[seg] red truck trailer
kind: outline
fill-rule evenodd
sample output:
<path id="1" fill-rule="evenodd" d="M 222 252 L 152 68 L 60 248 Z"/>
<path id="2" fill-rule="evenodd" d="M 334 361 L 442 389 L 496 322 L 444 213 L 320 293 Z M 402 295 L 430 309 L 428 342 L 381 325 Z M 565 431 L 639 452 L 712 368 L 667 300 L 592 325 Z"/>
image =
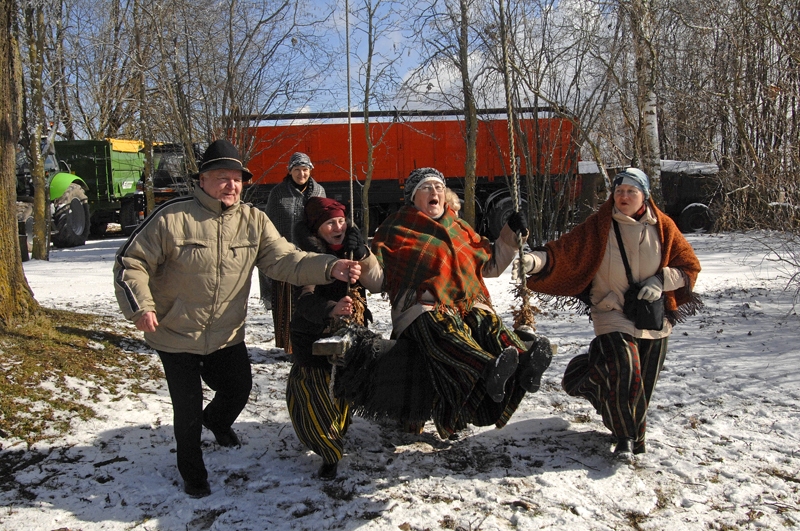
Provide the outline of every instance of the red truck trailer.
<path id="1" fill-rule="evenodd" d="M 352 129 L 347 125 L 347 113 L 268 115 L 257 117 L 259 124 L 250 128 L 252 146 L 248 167 L 255 177 L 243 194 L 244 199 L 258 206 L 265 205 L 270 189 L 286 176 L 289 157 L 296 151 L 308 153 L 314 165 L 312 175 L 326 190 L 327 195 L 345 203 L 350 200 L 349 145 L 352 130 L 355 217 L 358 224 L 367 159 L 362 114 L 351 114 Z M 445 175 L 448 185 L 463 198 L 466 151 L 463 132 L 463 120 L 456 112 L 416 111 L 389 113 L 369 113 L 372 139 L 383 138 L 374 151 L 374 171 L 369 194 L 371 233 L 383 219 L 402 205 L 404 180 L 414 168 L 435 167 Z M 507 121 L 501 109 L 479 110 L 480 121 L 478 135 L 476 179 L 476 225 L 481 233 L 495 237 L 513 207 L 510 201 Z M 574 122 L 547 109 L 538 108 L 521 114 L 517 142 L 528 147 L 536 181 L 552 183 L 557 188 L 565 183 L 572 188 L 569 194 L 570 201 L 576 202 L 580 188 L 577 168 L 578 152 Z M 519 171 L 523 177 L 529 172 L 521 148 L 515 151 L 521 161 Z"/>

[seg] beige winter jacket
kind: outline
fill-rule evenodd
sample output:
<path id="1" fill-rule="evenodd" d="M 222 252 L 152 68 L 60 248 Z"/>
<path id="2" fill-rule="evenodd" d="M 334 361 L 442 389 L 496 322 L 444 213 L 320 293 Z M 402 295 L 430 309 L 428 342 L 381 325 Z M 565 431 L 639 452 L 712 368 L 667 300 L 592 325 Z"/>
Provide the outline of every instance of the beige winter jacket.
<path id="1" fill-rule="evenodd" d="M 117 253 L 113 270 L 116 297 L 123 315 L 134 323 L 147 311 L 155 311 L 159 324 L 155 332 L 145 334 L 145 341 L 154 349 L 169 352 L 208 354 L 243 341 L 245 334 L 245 321 L 253 268 L 257 266 L 269 277 L 298 285 L 329 283 L 336 256 L 302 252 L 282 237 L 264 213 L 242 202 L 224 210 L 222 203 L 196 186 L 195 194 L 166 203 L 146 219 Z"/>

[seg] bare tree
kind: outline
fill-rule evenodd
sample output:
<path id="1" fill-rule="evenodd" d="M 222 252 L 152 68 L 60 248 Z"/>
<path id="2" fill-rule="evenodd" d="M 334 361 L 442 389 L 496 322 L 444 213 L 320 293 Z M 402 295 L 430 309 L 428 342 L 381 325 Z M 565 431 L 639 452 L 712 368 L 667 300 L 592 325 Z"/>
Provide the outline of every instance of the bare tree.
<path id="1" fill-rule="evenodd" d="M 366 156 L 364 174 L 364 182 L 361 193 L 363 228 L 369 232 L 375 227 L 370 227 L 370 211 L 369 196 L 375 165 L 375 151 L 389 132 L 394 122 L 382 122 L 373 126 L 369 113 L 374 110 L 390 110 L 389 106 L 397 103 L 395 97 L 401 83 L 397 65 L 404 51 L 404 47 L 391 39 L 397 30 L 398 19 L 402 16 L 395 8 L 394 3 L 381 0 L 364 0 L 353 10 L 353 46 L 358 69 L 356 84 L 359 90 L 363 115 L 363 132 L 366 149 Z"/>
<path id="2" fill-rule="evenodd" d="M 473 0 L 432 0 L 428 5 L 423 4 L 414 22 L 416 38 L 420 43 L 420 64 L 406 85 L 407 89 L 426 102 L 452 109 L 463 109 L 463 133 L 466 150 L 464 173 L 464 205 L 463 218 L 474 226 L 476 217 L 475 197 L 478 129 L 479 124 L 475 86 L 481 78 L 483 71 L 482 64 L 476 53 L 478 47 L 480 26 L 477 22 L 480 3 Z M 458 83 L 458 90 L 452 90 L 451 83 Z M 475 64 L 479 65 L 476 73 L 471 69 Z M 438 91 L 431 90 L 438 85 Z"/>

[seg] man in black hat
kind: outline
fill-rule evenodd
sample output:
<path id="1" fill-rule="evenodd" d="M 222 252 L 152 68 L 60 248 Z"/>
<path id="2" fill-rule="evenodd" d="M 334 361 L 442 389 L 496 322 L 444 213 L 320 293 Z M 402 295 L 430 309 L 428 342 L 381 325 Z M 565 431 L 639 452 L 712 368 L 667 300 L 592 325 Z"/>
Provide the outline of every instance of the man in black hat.
<path id="1" fill-rule="evenodd" d="M 156 350 L 161 358 L 173 406 L 178 469 L 184 481 L 185 492 L 193 497 L 208 496 L 211 491 L 201 449 L 201 434 L 203 425 L 212 432 L 220 446 L 239 447 L 241 442 L 231 426 L 247 403 L 252 383 L 250 364 L 244 339 L 247 306 L 253 269 L 257 267 L 270 277 L 297 285 L 321 285 L 337 280 L 356 281 L 361 273 L 358 262 L 338 259 L 334 256 L 302 252 L 282 237 L 264 213 L 240 201 L 242 184 L 253 176 L 241 162 L 237 149 L 228 140 L 217 140 L 207 148 L 197 175 L 198 183 L 193 196 L 180 197 L 164 203 L 139 226 L 117 253 L 114 268 L 115 293 L 122 313 L 142 331 L 149 346 Z M 202 381 L 216 393 L 204 409 Z"/>

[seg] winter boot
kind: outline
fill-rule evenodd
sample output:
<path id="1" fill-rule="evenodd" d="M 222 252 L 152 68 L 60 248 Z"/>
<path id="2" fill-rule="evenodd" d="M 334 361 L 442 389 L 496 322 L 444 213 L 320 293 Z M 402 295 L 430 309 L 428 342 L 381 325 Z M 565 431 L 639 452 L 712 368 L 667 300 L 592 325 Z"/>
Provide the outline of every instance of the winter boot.
<path id="1" fill-rule="evenodd" d="M 327 481 L 335 479 L 337 475 L 338 461 L 333 463 L 324 463 L 319 469 L 317 474 L 318 478 L 324 481 Z"/>
<path id="2" fill-rule="evenodd" d="M 617 443 L 613 453 L 615 459 L 622 462 L 633 463 L 633 455 L 632 450 L 633 442 L 631 438 L 619 437 Z"/>

